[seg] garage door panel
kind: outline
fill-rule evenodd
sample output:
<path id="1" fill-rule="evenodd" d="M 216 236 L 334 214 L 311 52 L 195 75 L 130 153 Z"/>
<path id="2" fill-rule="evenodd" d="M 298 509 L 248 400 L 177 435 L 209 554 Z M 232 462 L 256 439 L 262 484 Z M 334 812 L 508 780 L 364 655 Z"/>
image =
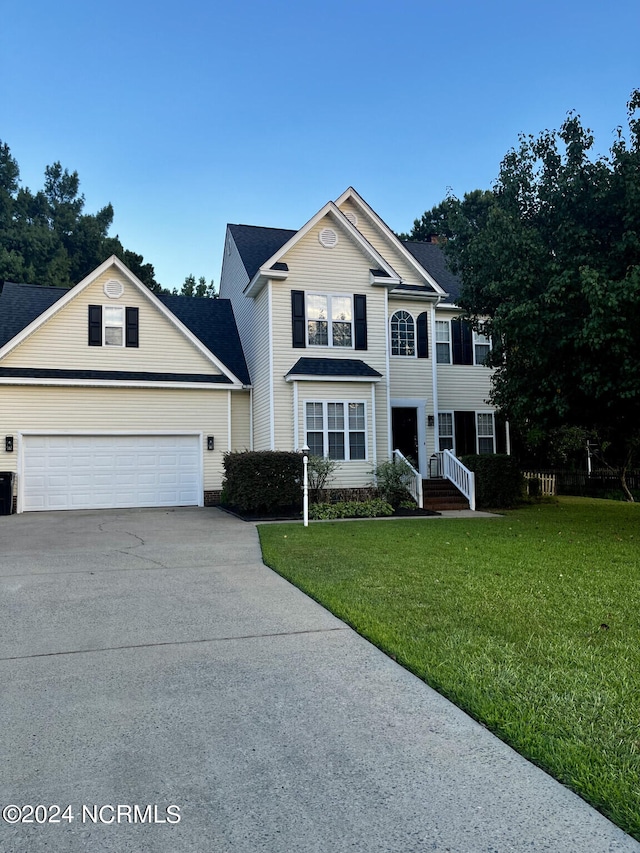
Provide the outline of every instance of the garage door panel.
<path id="1" fill-rule="evenodd" d="M 201 499 L 202 463 L 199 438 L 195 436 L 24 436 L 24 473 L 23 510 L 30 511 L 53 509 L 76 509 L 116 507 L 198 505 Z"/>

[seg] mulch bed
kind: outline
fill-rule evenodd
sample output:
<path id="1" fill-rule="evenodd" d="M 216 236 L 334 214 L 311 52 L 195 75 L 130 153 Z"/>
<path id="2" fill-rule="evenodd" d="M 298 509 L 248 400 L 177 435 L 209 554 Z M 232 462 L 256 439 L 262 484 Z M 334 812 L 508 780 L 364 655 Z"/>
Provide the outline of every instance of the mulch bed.
<path id="1" fill-rule="evenodd" d="M 238 508 L 227 505 L 220 505 L 218 508 L 239 519 L 248 522 L 285 521 L 297 521 L 301 520 L 301 511 L 295 507 L 272 514 L 263 513 L 259 514 L 241 511 Z M 400 508 L 396 509 L 392 517 L 403 517 L 440 516 L 439 512 L 426 509 L 419 509 L 417 506 L 415 509 L 407 508 Z"/>

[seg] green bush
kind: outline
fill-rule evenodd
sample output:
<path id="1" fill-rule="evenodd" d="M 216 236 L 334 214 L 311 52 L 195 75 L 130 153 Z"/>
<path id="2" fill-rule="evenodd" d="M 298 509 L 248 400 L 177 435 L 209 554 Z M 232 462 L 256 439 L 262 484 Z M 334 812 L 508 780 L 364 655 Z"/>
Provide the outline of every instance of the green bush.
<path id="1" fill-rule="evenodd" d="M 378 490 L 383 499 L 395 508 L 411 497 L 408 488 L 414 479 L 414 475 L 409 465 L 402 461 L 395 461 L 390 460 L 382 463 L 376 467 L 374 473 Z"/>
<path id="2" fill-rule="evenodd" d="M 309 505 L 309 518 L 313 520 L 322 520 L 343 518 L 374 517 L 389 516 L 393 514 L 393 507 L 382 499 L 373 499 L 366 501 L 349 501 L 330 503 L 320 503 Z"/>
<path id="3" fill-rule="evenodd" d="M 508 508 L 516 505 L 522 498 L 524 482 L 517 460 L 512 456 L 500 454 L 492 455 L 470 455 L 461 457 L 461 461 L 467 468 L 475 473 L 477 507 L 500 508 Z"/>
<path id="4" fill-rule="evenodd" d="M 246 451 L 226 453 L 224 457 L 225 479 L 223 483 L 223 493 L 229 505 L 243 512 L 273 514 L 282 511 L 299 510 L 302 506 L 302 457 L 298 453 L 274 451 Z"/>

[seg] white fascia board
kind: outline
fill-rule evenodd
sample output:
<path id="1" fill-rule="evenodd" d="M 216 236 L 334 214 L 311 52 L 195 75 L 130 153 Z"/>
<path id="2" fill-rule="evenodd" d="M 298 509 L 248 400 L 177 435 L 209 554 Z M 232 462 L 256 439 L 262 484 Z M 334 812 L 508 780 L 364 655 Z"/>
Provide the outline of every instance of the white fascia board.
<path id="1" fill-rule="evenodd" d="M 439 302 L 435 307 L 440 310 L 445 310 L 462 311 L 464 310 L 454 303 Z"/>
<path id="2" fill-rule="evenodd" d="M 136 380 L 96 380 L 19 377 L 1 377 L 0 385 L 21 386 L 85 387 L 148 388 L 158 388 L 222 390 L 245 390 L 249 387 L 238 384 L 231 385 L 227 384 L 160 381 L 155 382 Z"/>
<path id="3" fill-rule="evenodd" d="M 437 306 L 440 302 L 441 296 L 432 293 L 428 294 L 419 292 L 398 290 L 392 290 L 389 294 L 390 299 L 407 300 L 407 299 L 411 300 L 416 299 L 420 301 L 432 302 Z"/>
<path id="4" fill-rule="evenodd" d="M 153 293 L 149 288 L 145 286 L 117 256 L 112 255 L 80 282 L 70 289 L 67 294 L 58 300 L 0 349 L 0 360 L 5 356 L 60 310 L 110 268 L 114 267 L 155 306 L 157 310 L 189 340 L 209 362 L 213 364 L 235 385 L 243 384 Z"/>
<path id="5" fill-rule="evenodd" d="M 373 221 L 386 238 L 390 240 L 407 261 L 416 271 L 418 275 L 432 286 L 437 294 L 441 295 L 445 295 L 445 291 L 431 275 L 416 259 L 405 247 L 399 239 L 389 227 L 358 193 L 353 187 L 349 187 L 334 203 L 338 206 L 347 200 L 351 200 L 365 212 Z"/>
<path id="6" fill-rule="evenodd" d="M 330 201 L 326 204 L 270 258 L 265 262 L 244 290 L 246 296 L 256 296 L 269 279 L 275 279 L 284 272 L 271 269 L 282 257 L 324 217 L 328 214 L 332 216 L 343 230 L 347 232 L 377 266 L 387 272 L 390 278 L 395 279 L 399 282 L 400 278 L 396 272 L 389 264 L 344 215 L 334 203 Z"/>
<path id="7" fill-rule="evenodd" d="M 401 279 L 395 279 L 383 276 L 376 276 L 370 272 L 370 284 L 378 286 L 383 286 L 392 289 L 396 287 L 401 283 Z"/>
<path id="8" fill-rule="evenodd" d="M 297 381 L 322 382 L 328 382 L 373 383 L 381 381 L 382 377 L 358 376 L 330 376 L 304 375 L 296 374 L 294 375 L 285 375 L 284 378 L 289 383 Z"/>

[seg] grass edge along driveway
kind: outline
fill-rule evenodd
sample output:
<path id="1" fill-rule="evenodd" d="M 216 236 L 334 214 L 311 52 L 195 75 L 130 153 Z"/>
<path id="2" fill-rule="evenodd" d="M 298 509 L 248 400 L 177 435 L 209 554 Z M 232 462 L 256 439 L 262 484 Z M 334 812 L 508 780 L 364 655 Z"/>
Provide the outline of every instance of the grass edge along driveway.
<path id="1" fill-rule="evenodd" d="M 259 526 L 264 562 L 483 724 L 511 746 L 566 785 L 640 841 L 640 505 L 578 498 L 560 498 L 555 502 L 520 508 L 498 519 L 460 519 L 368 521 L 313 524 L 307 529 L 297 523 Z"/>

